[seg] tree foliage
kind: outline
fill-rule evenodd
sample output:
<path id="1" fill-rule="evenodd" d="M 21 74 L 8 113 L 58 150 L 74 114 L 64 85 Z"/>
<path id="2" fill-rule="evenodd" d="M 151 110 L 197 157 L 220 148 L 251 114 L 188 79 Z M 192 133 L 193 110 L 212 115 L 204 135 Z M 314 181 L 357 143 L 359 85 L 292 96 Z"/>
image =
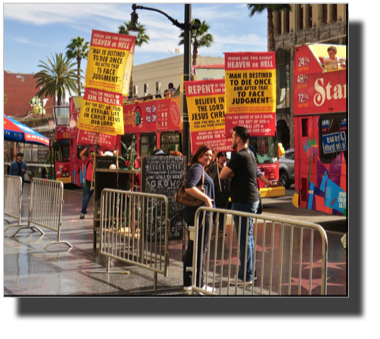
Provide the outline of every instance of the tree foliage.
<path id="1" fill-rule="evenodd" d="M 63 53 L 55 53 L 55 54 L 47 63 L 40 60 L 38 67 L 42 68 L 42 70 L 35 74 L 33 78 L 37 78 L 37 83 L 36 88 L 41 88 L 36 94 L 37 97 L 49 96 L 53 98 L 57 95 L 59 106 L 66 97 L 66 90 L 70 96 L 73 94 L 78 94 L 78 89 L 76 85 L 77 77 L 77 72 L 75 69 L 75 62 L 70 61 Z"/>
<path id="2" fill-rule="evenodd" d="M 141 47 L 144 43 L 149 44 L 149 42 L 150 38 L 146 32 L 146 30 L 145 25 L 140 24 L 139 26 L 139 30 L 138 34 L 136 38 L 135 45 Z M 128 21 L 118 27 L 119 31 L 118 33 L 121 34 L 129 35 L 128 25 L 129 26 L 130 25 L 130 21 Z M 129 96 L 132 97 L 133 95 L 133 67 L 131 71 L 131 76 L 129 92 Z"/>
<path id="3" fill-rule="evenodd" d="M 135 41 L 136 46 L 137 46 L 141 47 L 144 43 L 149 44 L 149 42 L 150 38 L 146 32 L 146 30 L 145 25 L 140 24 L 139 26 L 139 30 L 138 34 L 136 38 L 136 43 Z M 129 35 L 128 26 L 130 25 L 130 21 L 126 22 L 124 22 L 124 24 L 119 26 L 118 28 L 119 30 L 119 34 L 124 34 Z"/>
<path id="4" fill-rule="evenodd" d="M 247 4 L 247 7 L 249 11 L 249 16 L 251 17 L 257 13 L 261 13 L 266 10 L 267 10 L 268 29 L 268 51 L 275 51 L 274 33 L 273 18 L 273 13 L 276 12 L 280 12 L 284 10 L 292 11 L 292 6 L 288 4 Z"/>
<path id="5" fill-rule="evenodd" d="M 77 63 L 77 78 L 78 94 L 80 97 L 81 93 L 81 76 L 82 72 L 81 67 L 81 61 L 82 59 L 86 59 L 88 58 L 89 50 L 89 42 L 84 42 L 84 38 L 79 37 L 71 39 L 71 43 L 67 46 L 66 47 L 67 51 L 66 52 L 66 56 L 69 60 L 74 59 L 76 59 Z"/>
<path id="6" fill-rule="evenodd" d="M 198 49 L 202 47 L 209 47 L 212 45 L 213 41 L 213 36 L 208 32 L 210 27 L 206 22 L 207 21 L 203 21 L 199 29 L 192 29 L 191 32 L 191 41 L 193 45 L 193 65 L 196 65 L 196 62 L 198 54 Z M 184 31 L 182 31 L 179 37 L 181 39 L 179 43 L 179 45 L 183 45 L 184 43 Z M 192 20 L 191 24 L 195 24 L 195 20 Z"/>

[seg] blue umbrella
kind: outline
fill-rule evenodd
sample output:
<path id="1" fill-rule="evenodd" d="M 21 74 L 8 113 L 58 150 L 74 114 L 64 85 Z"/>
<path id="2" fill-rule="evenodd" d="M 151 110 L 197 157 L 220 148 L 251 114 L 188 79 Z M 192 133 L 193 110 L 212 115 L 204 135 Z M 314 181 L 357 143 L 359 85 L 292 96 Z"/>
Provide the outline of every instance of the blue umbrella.
<path id="1" fill-rule="evenodd" d="M 26 143 L 49 146 L 49 138 L 42 135 L 30 128 L 24 125 L 19 122 L 12 119 L 10 117 L 4 116 L 4 141 L 10 141 Z"/>

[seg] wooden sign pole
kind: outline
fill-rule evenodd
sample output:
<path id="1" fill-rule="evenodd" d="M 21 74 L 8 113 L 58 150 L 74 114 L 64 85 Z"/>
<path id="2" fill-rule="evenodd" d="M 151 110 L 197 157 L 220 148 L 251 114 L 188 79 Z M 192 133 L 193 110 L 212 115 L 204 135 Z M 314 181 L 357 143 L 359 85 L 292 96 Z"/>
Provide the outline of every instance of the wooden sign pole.
<path id="1" fill-rule="evenodd" d="M 94 188 L 94 178 L 95 172 L 96 156 L 96 152 L 98 151 L 96 151 L 98 144 L 98 133 L 96 133 L 95 146 L 94 161 L 93 165 L 93 169 L 91 183 L 90 190 L 93 190 Z"/>

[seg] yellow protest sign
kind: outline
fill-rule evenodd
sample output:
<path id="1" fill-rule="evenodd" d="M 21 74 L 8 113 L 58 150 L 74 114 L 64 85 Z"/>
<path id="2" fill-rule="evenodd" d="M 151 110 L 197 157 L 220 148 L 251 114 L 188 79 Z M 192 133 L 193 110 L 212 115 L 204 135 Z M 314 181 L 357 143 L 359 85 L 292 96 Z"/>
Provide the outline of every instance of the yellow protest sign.
<path id="1" fill-rule="evenodd" d="M 122 95 L 117 93 L 113 93 L 105 91 L 101 91 L 96 89 L 86 88 L 85 93 L 81 107 L 77 127 L 82 130 L 112 135 L 124 135 L 123 107 L 122 106 Z"/>
<path id="2" fill-rule="evenodd" d="M 225 76 L 226 98 L 226 137 L 232 136 L 232 128 L 238 125 L 246 127 L 252 136 L 271 136 L 275 135 L 276 90 L 276 73 L 275 52 L 245 52 L 243 53 L 225 53 Z"/>
<path id="3" fill-rule="evenodd" d="M 199 146 L 205 144 L 220 151 L 232 151 L 232 138 L 225 139 L 225 86 L 224 79 L 216 79 L 214 80 L 192 81 L 186 81 L 185 86 L 189 120 L 190 124 L 191 146 L 192 153 L 194 153 Z"/>
<path id="4" fill-rule="evenodd" d="M 132 68 L 135 43 L 135 37 L 127 35 L 92 30 L 92 34 L 85 79 L 85 87 L 86 87 L 118 93 L 128 96 L 130 77 Z"/>

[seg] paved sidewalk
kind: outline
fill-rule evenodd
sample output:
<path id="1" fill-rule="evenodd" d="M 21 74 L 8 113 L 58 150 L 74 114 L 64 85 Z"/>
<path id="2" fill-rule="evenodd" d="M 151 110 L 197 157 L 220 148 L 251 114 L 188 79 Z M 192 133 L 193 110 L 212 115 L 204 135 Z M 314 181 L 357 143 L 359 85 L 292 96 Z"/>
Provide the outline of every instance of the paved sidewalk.
<path id="1" fill-rule="evenodd" d="M 70 252 L 67 246 L 63 244 L 50 246 L 46 252 L 43 247 L 56 240 L 57 233 L 44 228 L 45 236 L 41 237 L 38 232 L 33 233 L 29 230 L 22 230 L 14 237 L 10 236 L 18 229 L 14 226 L 4 234 L 4 295 L 14 295 L 18 296 L 27 295 L 151 295 L 153 286 L 153 272 L 134 266 L 127 267 L 111 259 L 112 270 L 119 271 L 129 270 L 131 274 L 105 274 L 105 259 L 93 250 L 92 213 L 87 214 L 84 220 L 79 220 L 83 189 L 65 189 L 64 198 L 61 240 L 68 241 L 74 246 Z M 327 232 L 329 243 L 328 295 L 346 295 L 346 254 L 340 242 L 341 233 Z M 158 274 L 158 292 L 153 294 L 166 295 L 185 295 L 182 288 L 182 241 L 169 242 L 170 262 L 168 272 L 168 278 Z M 23 223 L 27 223 L 29 184 L 24 185 L 22 218 Z M 94 200 L 92 197 L 88 210 L 92 212 Z M 5 222 L 4 229 L 8 226 Z"/>

